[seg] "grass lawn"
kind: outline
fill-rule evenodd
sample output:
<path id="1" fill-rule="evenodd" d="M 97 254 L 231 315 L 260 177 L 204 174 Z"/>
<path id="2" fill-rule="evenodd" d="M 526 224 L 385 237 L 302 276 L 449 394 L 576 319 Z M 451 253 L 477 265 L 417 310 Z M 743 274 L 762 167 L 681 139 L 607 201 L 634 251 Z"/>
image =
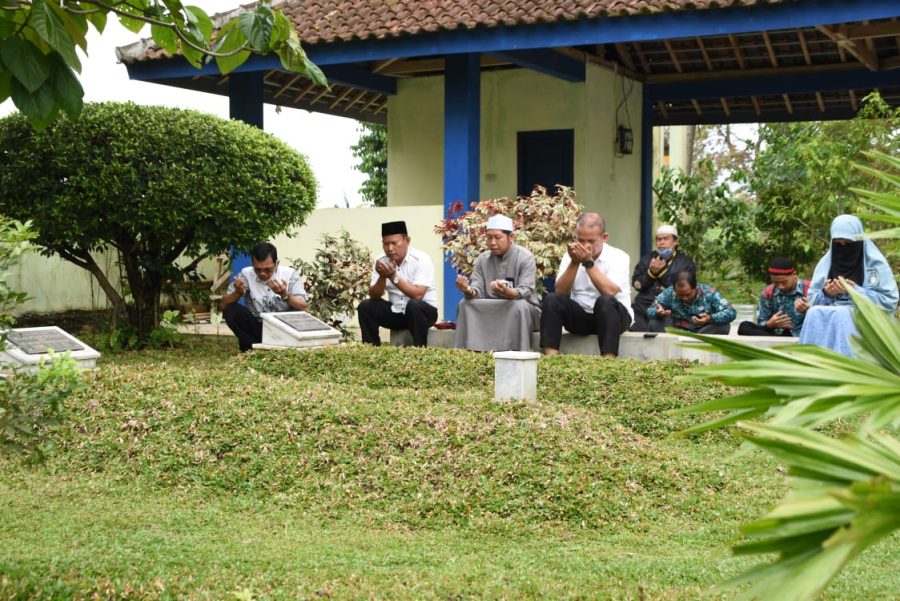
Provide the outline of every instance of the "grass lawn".
<path id="1" fill-rule="evenodd" d="M 674 382 L 688 367 L 677 363 L 646 363 L 566 356 L 540 360 L 538 402 L 494 403 L 491 355 L 444 350 L 373 348 L 353 344 L 315 351 L 237 355 L 232 340 L 191 337 L 185 349 L 105 355 L 98 370 L 86 375 L 87 387 L 68 403 L 63 427 L 52 435 L 57 448 L 43 465 L 29 466 L 12 459 L 0 460 L 0 599 L 91 599 L 520 598 L 705 599 L 716 584 L 750 565 L 725 551 L 741 522 L 759 516 L 785 492 L 782 472 L 774 461 L 760 454 L 734 455 L 739 443 L 726 431 L 682 440 L 668 435 L 692 421 L 664 411 L 724 394 L 724 388 Z M 829 599 L 896 599 L 900 553 L 895 536 L 867 553 L 826 592 Z"/>

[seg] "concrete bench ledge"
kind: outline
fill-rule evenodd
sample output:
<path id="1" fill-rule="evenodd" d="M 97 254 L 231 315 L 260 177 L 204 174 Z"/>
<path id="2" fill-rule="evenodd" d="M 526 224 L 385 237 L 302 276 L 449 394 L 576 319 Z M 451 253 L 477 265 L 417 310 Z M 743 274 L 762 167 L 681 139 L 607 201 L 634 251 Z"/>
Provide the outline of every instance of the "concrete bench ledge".
<path id="1" fill-rule="evenodd" d="M 717 353 L 694 348 L 700 345 L 697 341 L 683 336 L 665 333 L 661 333 L 654 337 L 645 338 L 643 333 L 627 332 L 620 337 L 619 357 L 643 360 L 668 360 L 683 359 L 704 364 L 720 363 L 726 359 Z M 600 351 L 597 336 L 580 336 L 563 331 L 560 352 L 564 354 L 599 355 Z M 777 337 L 753 337 L 729 335 L 728 339 L 753 345 L 758 348 L 768 348 L 778 345 L 796 344 L 797 338 Z M 455 330 L 439 330 L 432 328 L 428 335 L 428 346 L 434 348 L 454 348 Z M 412 339 L 408 331 L 391 331 L 390 343 L 395 346 L 404 346 L 412 344 Z M 539 333 L 534 333 L 532 337 L 532 350 L 539 352 Z"/>

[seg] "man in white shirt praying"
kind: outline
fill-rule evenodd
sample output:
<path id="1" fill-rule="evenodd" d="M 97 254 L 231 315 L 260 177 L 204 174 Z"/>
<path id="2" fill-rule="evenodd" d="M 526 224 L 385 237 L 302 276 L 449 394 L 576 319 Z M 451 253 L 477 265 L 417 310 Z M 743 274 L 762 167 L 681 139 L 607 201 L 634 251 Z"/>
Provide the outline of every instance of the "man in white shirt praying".
<path id="1" fill-rule="evenodd" d="M 563 326 L 569 332 L 580 335 L 597 335 L 601 354 L 605 356 L 618 356 L 619 338 L 631 325 L 633 318 L 629 289 L 630 259 L 627 253 L 606 243 L 608 235 L 604 218 L 599 213 L 583 213 L 576 222 L 576 242 L 569 244 L 567 254 L 563 256 L 556 278 L 555 292 L 544 297 L 541 316 L 541 347 L 546 355 L 559 354 Z"/>
<path id="2" fill-rule="evenodd" d="M 427 333 L 437 320 L 437 298 L 434 286 L 434 268 L 428 255 L 410 246 L 410 240 L 405 221 L 395 221 L 382 224 L 382 244 L 385 255 L 376 260 L 373 267 L 368 299 L 361 302 L 357 309 L 363 342 L 379 346 L 381 341 L 378 327 L 383 327 L 393 330 L 410 330 L 414 346 L 427 346 Z M 388 301 L 381 298 L 388 292 Z"/>
<path id="3" fill-rule="evenodd" d="M 221 300 L 224 320 L 238 339 L 240 352 L 250 351 L 253 344 L 262 342 L 262 322 L 261 313 L 289 311 L 293 310 L 304 311 L 308 309 L 308 299 L 299 272 L 289 267 L 281 266 L 278 259 L 276 247 L 268 242 L 256 244 L 250 252 L 251 266 L 245 268 L 236 276 Z M 238 303 L 243 298 L 244 304 Z"/>

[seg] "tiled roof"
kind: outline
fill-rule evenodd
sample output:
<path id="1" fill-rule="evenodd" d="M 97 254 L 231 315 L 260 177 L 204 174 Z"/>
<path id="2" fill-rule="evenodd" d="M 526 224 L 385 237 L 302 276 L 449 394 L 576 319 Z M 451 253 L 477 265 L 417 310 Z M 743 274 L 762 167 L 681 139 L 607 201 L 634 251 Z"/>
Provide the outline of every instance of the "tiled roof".
<path id="1" fill-rule="evenodd" d="M 293 19 L 303 42 L 308 44 L 363 39 L 381 39 L 439 31 L 562 22 L 665 12 L 780 3 L 785 0 L 495 0 L 286 0 L 277 6 Z"/>

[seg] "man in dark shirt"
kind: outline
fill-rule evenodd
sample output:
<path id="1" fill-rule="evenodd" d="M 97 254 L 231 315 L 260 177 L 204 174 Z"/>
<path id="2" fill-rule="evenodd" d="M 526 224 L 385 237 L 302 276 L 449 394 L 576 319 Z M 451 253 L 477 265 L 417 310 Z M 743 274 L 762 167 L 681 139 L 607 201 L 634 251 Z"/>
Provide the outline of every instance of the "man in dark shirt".
<path id="1" fill-rule="evenodd" d="M 678 243 L 677 229 L 672 225 L 663 225 L 658 228 L 656 235 L 656 249 L 641 258 L 633 272 L 632 285 L 638 292 L 632 304 L 634 311 L 634 323 L 629 330 L 637 332 L 651 331 L 646 311 L 655 303 L 656 296 L 674 283 L 675 274 L 685 271 L 695 273 L 695 266 L 691 258 L 677 249 Z"/>

